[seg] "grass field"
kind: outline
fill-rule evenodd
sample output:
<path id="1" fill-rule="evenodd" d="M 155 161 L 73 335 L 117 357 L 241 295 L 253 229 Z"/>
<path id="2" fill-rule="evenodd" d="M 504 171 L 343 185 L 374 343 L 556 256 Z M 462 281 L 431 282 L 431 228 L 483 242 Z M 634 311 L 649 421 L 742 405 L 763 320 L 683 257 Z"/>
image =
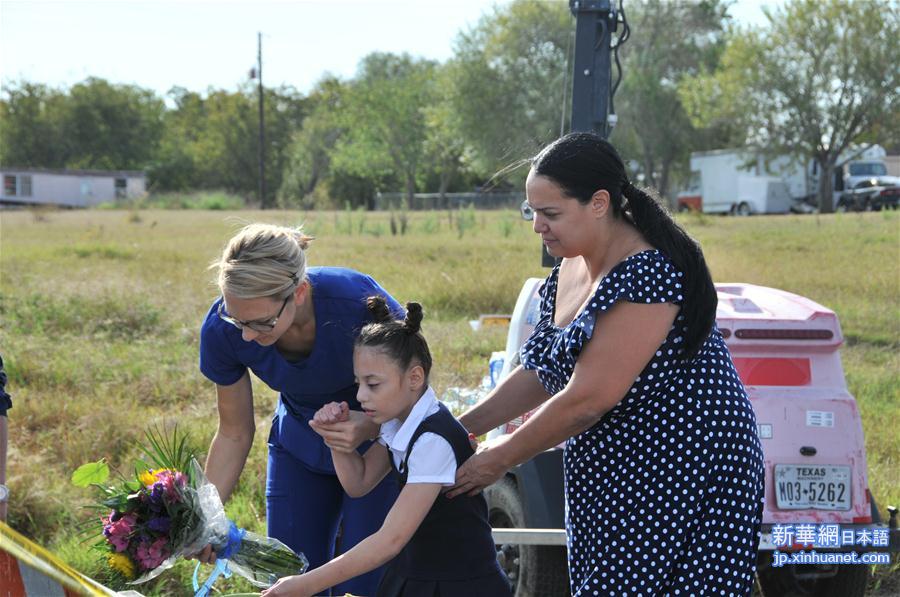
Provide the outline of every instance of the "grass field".
<path id="1" fill-rule="evenodd" d="M 485 373 L 490 352 L 504 347 L 505 329 L 472 332 L 467 322 L 482 313 L 510 312 L 524 278 L 547 275 L 539 264 L 539 245 L 529 225 L 512 212 L 411 212 L 406 235 L 391 236 L 390 214 L 350 212 L 97 211 L 7 211 L 0 214 L 0 350 L 7 365 L 15 407 L 10 412 L 9 483 L 13 494 L 9 522 L 99 581 L 104 577 L 95 557 L 73 534 L 77 524 L 85 519 L 90 494 L 67 483 L 72 470 L 82 463 L 105 457 L 114 465 L 130 463 L 143 430 L 154 424 L 179 422 L 202 454 L 215 430 L 214 389 L 197 371 L 198 327 L 216 293 L 208 266 L 234 231 L 244 223 L 259 220 L 292 225 L 302 223 L 317 239 L 310 248 L 309 263 L 349 266 L 370 273 L 399 300 L 420 300 L 426 308 L 424 327 L 436 360 L 433 381 L 439 394 L 451 386 L 476 386 Z M 859 402 L 866 439 L 870 486 L 880 505 L 900 504 L 900 347 L 900 218 L 896 212 L 881 213 L 737 218 L 690 216 L 681 221 L 703 244 L 715 281 L 759 283 L 807 296 L 837 312 L 847 341 L 841 353 L 850 390 Z M 241 526 L 264 533 L 265 440 L 276 395 L 256 383 L 257 440 L 228 512 Z M 186 594 L 192 567 L 183 562 L 161 579 L 138 588 L 147 595 Z M 897 586 L 898 565 L 878 569 L 872 590 Z M 248 588 L 231 579 L 217 584 L 225 593 Z"/>

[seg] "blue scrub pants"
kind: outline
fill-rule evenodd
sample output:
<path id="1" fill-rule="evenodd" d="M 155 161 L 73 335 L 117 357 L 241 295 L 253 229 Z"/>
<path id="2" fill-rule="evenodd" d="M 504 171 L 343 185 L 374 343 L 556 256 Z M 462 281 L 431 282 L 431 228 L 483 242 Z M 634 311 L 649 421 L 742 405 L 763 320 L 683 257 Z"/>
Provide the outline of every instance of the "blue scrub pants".
<path id="1" fill-rule="evenodd" d="M 306 554 L 311 568 L 317 568 L 335 557 L 335 539 L 341 525 L 340 553 L 344 553 L 380 528 L 399 491 L 395 477 L 390 474 L 369 493 L 361 498 L 350 498 L 344 491 L 336 475 L 314 472 L 284 449 L 269 443 L 266 497 L 268 529 L 269 536 L 279 539 L 294 550 Z M 331 594 L 375 595 L 384 570 L 382 567 L 333 587 Z"/>

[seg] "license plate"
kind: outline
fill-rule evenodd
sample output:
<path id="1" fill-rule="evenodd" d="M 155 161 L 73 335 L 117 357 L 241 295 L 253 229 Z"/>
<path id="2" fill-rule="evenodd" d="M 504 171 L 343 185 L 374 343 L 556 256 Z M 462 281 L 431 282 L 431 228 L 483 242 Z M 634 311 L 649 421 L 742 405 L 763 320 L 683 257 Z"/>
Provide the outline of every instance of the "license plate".
<path id="1" fill-rule="evenodd" d="M 851 506 L 850 483 L 850 466 L 822 465 L 775 465 L 775 492 L 777 507 L 783 509 L 849 510 Z"/>

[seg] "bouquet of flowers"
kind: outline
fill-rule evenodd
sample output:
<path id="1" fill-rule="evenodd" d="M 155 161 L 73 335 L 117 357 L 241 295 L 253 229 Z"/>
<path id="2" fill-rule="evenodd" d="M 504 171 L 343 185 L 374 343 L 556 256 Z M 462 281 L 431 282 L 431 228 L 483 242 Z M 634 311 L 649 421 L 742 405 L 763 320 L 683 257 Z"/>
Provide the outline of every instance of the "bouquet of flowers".
<path id="1" fill-rule="evenodd" d="M 207 480 L 196 460 L 186 447 L 186 436 L 179 436 L 176 429 L 170 438 L 155 430 L 146 433 L 150 449 L 146 450 L 150 463 L 140 461 L 135 467 L 135 476 L 131 479 L 121 478 L 117 486 L 108 485 L 109 469 L 104 460 L 80 466 L 72 475 L 72 483 L 81 487 L 94 486 L 101 497 L 96 507 L 100 514 L 88 524 L 86 531 L 101 538 L 94 546 L 102 551 L 110 568 L 134 584 L 150 580 L 172 566 L 179 557 L 199 552 L 206 545 L 211 543 L 217 554 L 216 569 L 197 594 L 205 596 L 219 575 L 230 576 L 232 571 L 246 578 L 255 586 L 268 587 L 281 577 L 305 572 L 308 562 L 302 554 L 297 554 L 280 541 L 240 529 L 227 518 L 216 487 Z M 193 588 L 198 589 L 195 570 Z"/>

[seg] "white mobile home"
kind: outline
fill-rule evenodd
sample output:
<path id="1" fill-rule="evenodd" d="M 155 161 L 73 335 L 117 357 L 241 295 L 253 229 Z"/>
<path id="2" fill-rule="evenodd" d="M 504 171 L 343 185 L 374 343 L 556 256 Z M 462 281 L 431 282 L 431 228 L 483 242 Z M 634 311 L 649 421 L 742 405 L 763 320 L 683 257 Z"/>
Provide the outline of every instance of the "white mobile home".
<path id="1" fill-rule="evenodd" d="M 88 207 L 121 199 L 136 198 L 146 193 L 145 173 L 141 171 L 61 170 L 33 168 L 12 168 L 0 167 L 0 177 L 2 177 L 2 193 L 0 203 L 8 205 L 52 205 L 70 207 Z"/>

